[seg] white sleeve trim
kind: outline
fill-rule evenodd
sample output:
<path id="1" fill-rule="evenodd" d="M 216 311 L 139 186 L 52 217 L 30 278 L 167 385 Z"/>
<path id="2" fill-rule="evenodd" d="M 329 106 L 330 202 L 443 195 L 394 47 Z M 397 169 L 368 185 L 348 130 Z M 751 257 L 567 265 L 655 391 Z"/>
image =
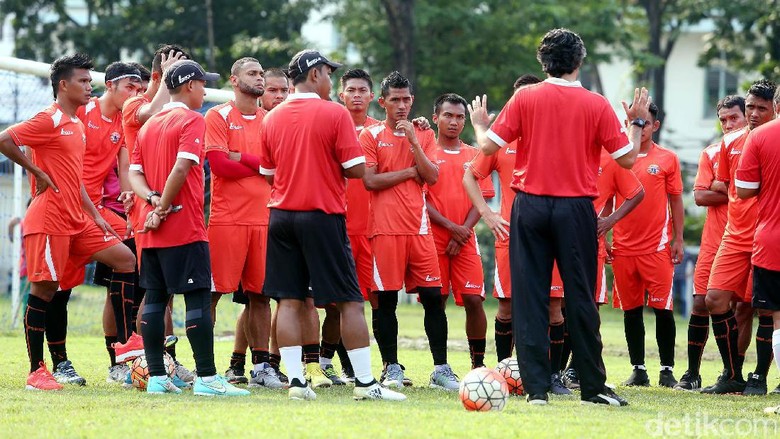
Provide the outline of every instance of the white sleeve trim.
<path id="1" fill-rule="evenodd" d="M 143 173 L 143 169 L 142 165 L 138 164 L 130 164 L 129 166 L 129 170 L 132 171 L 137 171 Z"/>
<path id="2" fill-rule="evenodd" d="M 735 183 L 736 187 L 744 189 L 759 189 L 760 185 L 760 182 L 752 182 L 744 181 L 737 179 L 735 179 Z"/>
<path id="3" fill-rule="evenodd" d="M 341 164 L 344 169 L 347 169 L 362 163 L 366 163 L 366 161 L 365 156 L 359 156 L 357 157 L 342 163 Z"/>
<path id="4" fill-rule="evenodd" d="M 192 161 L 196 163 L 194 164 L 199 164 L 199 157 L 196 155 L 192 153 L 182 151 L 177 153 L 177 159 L 179 158 L 191 160 Z"/>
<path id="5" fill-rule="evenodd" d="M 495 143 L 500 147 L 502 147 L 506 146 L 508 142 L 507 142 L 494 132 L 490 128 L 486 133 L 487 137 Z"/>
<path id="6" fill-rule="evenodd" d="M 276 169 L 268 169 L 261 166 L 259 166 L 259 173 L 262 175 L 268 176 L 272 176 L 275 175 Z"/>
<path id="7" fill-rule="evenodd" d="M 613 159 L 617 159 L 627 154 L 632 151 L 634 147 L 633 143 L 629 142 L 630 143 L 610 154 Z"/>

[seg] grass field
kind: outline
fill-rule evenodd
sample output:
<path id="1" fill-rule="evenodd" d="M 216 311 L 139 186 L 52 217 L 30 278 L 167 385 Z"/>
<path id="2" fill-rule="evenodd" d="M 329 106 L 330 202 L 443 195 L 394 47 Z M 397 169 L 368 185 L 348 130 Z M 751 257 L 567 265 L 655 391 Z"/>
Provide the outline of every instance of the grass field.
<path id="1" fill-rule="evenodd" d="M 405 391 L 410 400 L 400 404 L 352 401 L 350 387 L 320 390 L 315 402 L 291 402 L 285 392 L 253 391 L 251 397 L 219 400 L 199 398 L 190 395 L 152 397 L 134 390 L 125 390 L 105 383 L 107 359 L 100 330 L 101 292 L 85 287 L 75 293 L 71 309 L 71 335 L 68 340 L 69 357 L 89 384 L 83 388 L 69 387 L 55 394 L 24 391 L 27 363 L 22 330 L 0 332 L 0 370 L 5 372 L 0 379 L 0 437 L 110 437 L 157 434 L 161 437 L 454 437 L 584 437 L 723 436 L 780 437 L 780 417 L 763 415 L 763 407 L 780 404 L 780 396 L 753 398 L 734 396 L 715 397 L 651 387 L 639 390 L 620 387 L 616 390 L 630 401 L 630 407 L 621 408 L 580 406 L 578 398 L 553 397 L 549 406 L 532 408 L 519 398 L 512 398 L 503 412 L 473 413 L 464 411 L 456 395 L 426 388 L 432 363 L 424 338 L 421 306 L 405 305 L 398 307 L 402 341 L 399 357 L 416 386 Z M 602 312 L 602 329 L 609 382 L 618 384 L 630 374 L 620 313 L 605 308 Z M 462 377 L 470 364 L 464 333 L 464 315 L 462 310 L 450 305 L 448 315 L 450 326 L 450 364 Z M 220 307 L 215 349 L 218 369 L 225 370 L 232 347 L 232 340 L 228 335 L 237 307 L 225 301 Z M 657 379 L 658 367 L 653 314 L 646 314 L 648 366 L 651 377 Z M 702 370 L 705 383 L 712 383 L 720 370 L 714 340 L 710 338 Z M 684 372 L 686 364 L 686 322 L 677 320 L 677 378 Z M 178 346 L 178 357 L 189 367 L 194 366 L 186 337 Z M 495 365 L 492 335 L 489 328 L 487 364 Z M 495 302 L 491 300 L 485 302 L 489 321 L 495 313 Z M 769 381 L 770 389 L 778 384 L 777 371 L 773 365 Z M 752 345 L 745 365 L 748 370 L 756 363 Z M 379 374 L 380 364 L 377 348 L 373 345 L 375 374 Z M 8 310 L 7 301 L 0 301 L 0 309 Z"/>

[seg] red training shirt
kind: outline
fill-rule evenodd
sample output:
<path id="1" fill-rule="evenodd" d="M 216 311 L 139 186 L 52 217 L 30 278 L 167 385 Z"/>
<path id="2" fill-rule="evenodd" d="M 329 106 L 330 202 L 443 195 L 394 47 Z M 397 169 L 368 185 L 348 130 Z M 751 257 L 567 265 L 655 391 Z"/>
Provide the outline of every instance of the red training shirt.
<path id="1" fill-rule="evenodd" d="M 347 180 L 346 194 L 347 204 L 346 222 L 347 224 L 347 234 L 350 236 L 363 236 L 368 235 L 369 231 L 370 201 L 370 194 L 360 179 Z M 358 137 L 364 128 L 377 124 L 380 122 L 368 115 L 364 125 L 355 126 Z"/>

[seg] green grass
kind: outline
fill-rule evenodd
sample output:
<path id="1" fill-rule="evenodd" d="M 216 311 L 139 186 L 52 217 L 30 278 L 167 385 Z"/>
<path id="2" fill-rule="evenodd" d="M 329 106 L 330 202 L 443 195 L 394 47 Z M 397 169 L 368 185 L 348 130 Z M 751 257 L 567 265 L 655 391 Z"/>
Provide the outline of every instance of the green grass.
<path id="1" fill-rule="evenodd" d="M 733 435 L 737 433 L 777 437 L 780 432 L 780 418 L 762 415 L 763 407 L 780 404 L 780 396 L 753 398 L 732 396 L 716 397 L 656 388 L 641 389 L 617 388 L 631 403 L 628 408 L 581 407 L 577 398 L 553 397 L 549 406 L 532 408 L 521 399 L 513 397 L 503 412 L 473 413 L 464 411 L 456 395 L 425 388 L 432 365 L 424 338 L 421 307 L 403 304 L 399 309 L 401 339 L 399 356 L 416 386 L 405 391 L 410 400 L 401 404 L 352 401 L 350 388 L 320 390 L 316 402 L 290 402 L 284 392 L 256 391 L 246 398 L 212 400 L 185 395 L 153 397 L 134 390 L 125 390 L 105 383 L 107 359 L 100 330 L 100 314 L 103 294 L 98 290 L 84 287 L 75 293 L 71 309 L 71 335 L 68 341 L 69 356 L 89 384 L 82 388 L 69 387 L 55 394 L 24 391 L 27 362 L 22 331 L 5 328 L 0 333 L 0 370 L 5 372 L 0 378 L 0 437 L 110 437 L 158 434 L 162 437 L 236 437 L 259 436 L 290 437 L 507 437 L 520 435 L 535 437 L 642 437 L 660 433 L 665 436 L 690 435 Z M 609 382 L 618 384 L 630 373 L 623 335 L 621 313 L 606 308 L 602 310 L 602 331 Z M 464 333 L 464 312 L 450 305 L 450 363 L 461 376 L 467 372 L 469 363 Z M 225 370 L 233 343 L 228 335 L 238 308 L 226 301 L 220 305 L 215 348 L 218 369 Z M 658 359 L 654 338 L 654 317 L 646 313 L 648 362 L 651 377 L 657 378 Z M 715 380 L 719 369 L 717 353 L 712 337 L 704 357 L 703 375 L 707 384 Z M 685 370 L 685 322 L 677 320 L 677 378 Z M 178 347 L 178 357 L 188 366 L 193 366 L 188 343 L 184 338 Z M 489 329 L 487 363 L 495 364 L 492 333 Z M 495 313 L 495 301 L 487 300 L 486 305 L 489 322 Z M 375 374 L 379 374 L 379 355 L 373 344 Z M 774 366 L 769 381 L 771 388 L 778 384 Z M 748 369 L 755 363 L 752 347 L 746 362 Z M 177 317 L 183 304 L 177 300 Z M 0 309 L 7 309 L 7 302 L 0 302 Z"/>

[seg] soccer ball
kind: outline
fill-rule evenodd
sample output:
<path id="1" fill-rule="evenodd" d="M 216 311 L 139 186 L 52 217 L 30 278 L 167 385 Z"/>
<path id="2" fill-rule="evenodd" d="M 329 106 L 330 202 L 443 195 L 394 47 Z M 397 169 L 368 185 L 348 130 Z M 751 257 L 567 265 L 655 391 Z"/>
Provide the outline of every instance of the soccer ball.
<path id="1" fill-rule="evenodd" d="M 133 387 L 135 387 L 140 390 L 145 390 L 146 388 L 149 377 L 149 371 L 145 355 L 140 355 L 134 360 L 131 367 L 131 379 Z M 175 364 L 173 358 L 168 353 L 164 353 L 163 360 L 168 376 L 172 376 L 175 370 Z"/>
<path id="2" fill-rule="evenodd" d="M 469 371 L 462 380 L 460 386 L 459 393 L 462 404 L 469 411 L 486 411 L 495 410 L 500 411 L 505 407 L 509 394 L 507 384 L 503 377 L 496 371 L 483 367 Z"/>
<path id="3" fill-rule="evenodd" d="M 523 395 L 524 391 L 518 364 L 516 359 L 512 357 L 508 357 L 500 362 L 496 367 L 496 371 L 506 380 L 510 395 Z"/>

